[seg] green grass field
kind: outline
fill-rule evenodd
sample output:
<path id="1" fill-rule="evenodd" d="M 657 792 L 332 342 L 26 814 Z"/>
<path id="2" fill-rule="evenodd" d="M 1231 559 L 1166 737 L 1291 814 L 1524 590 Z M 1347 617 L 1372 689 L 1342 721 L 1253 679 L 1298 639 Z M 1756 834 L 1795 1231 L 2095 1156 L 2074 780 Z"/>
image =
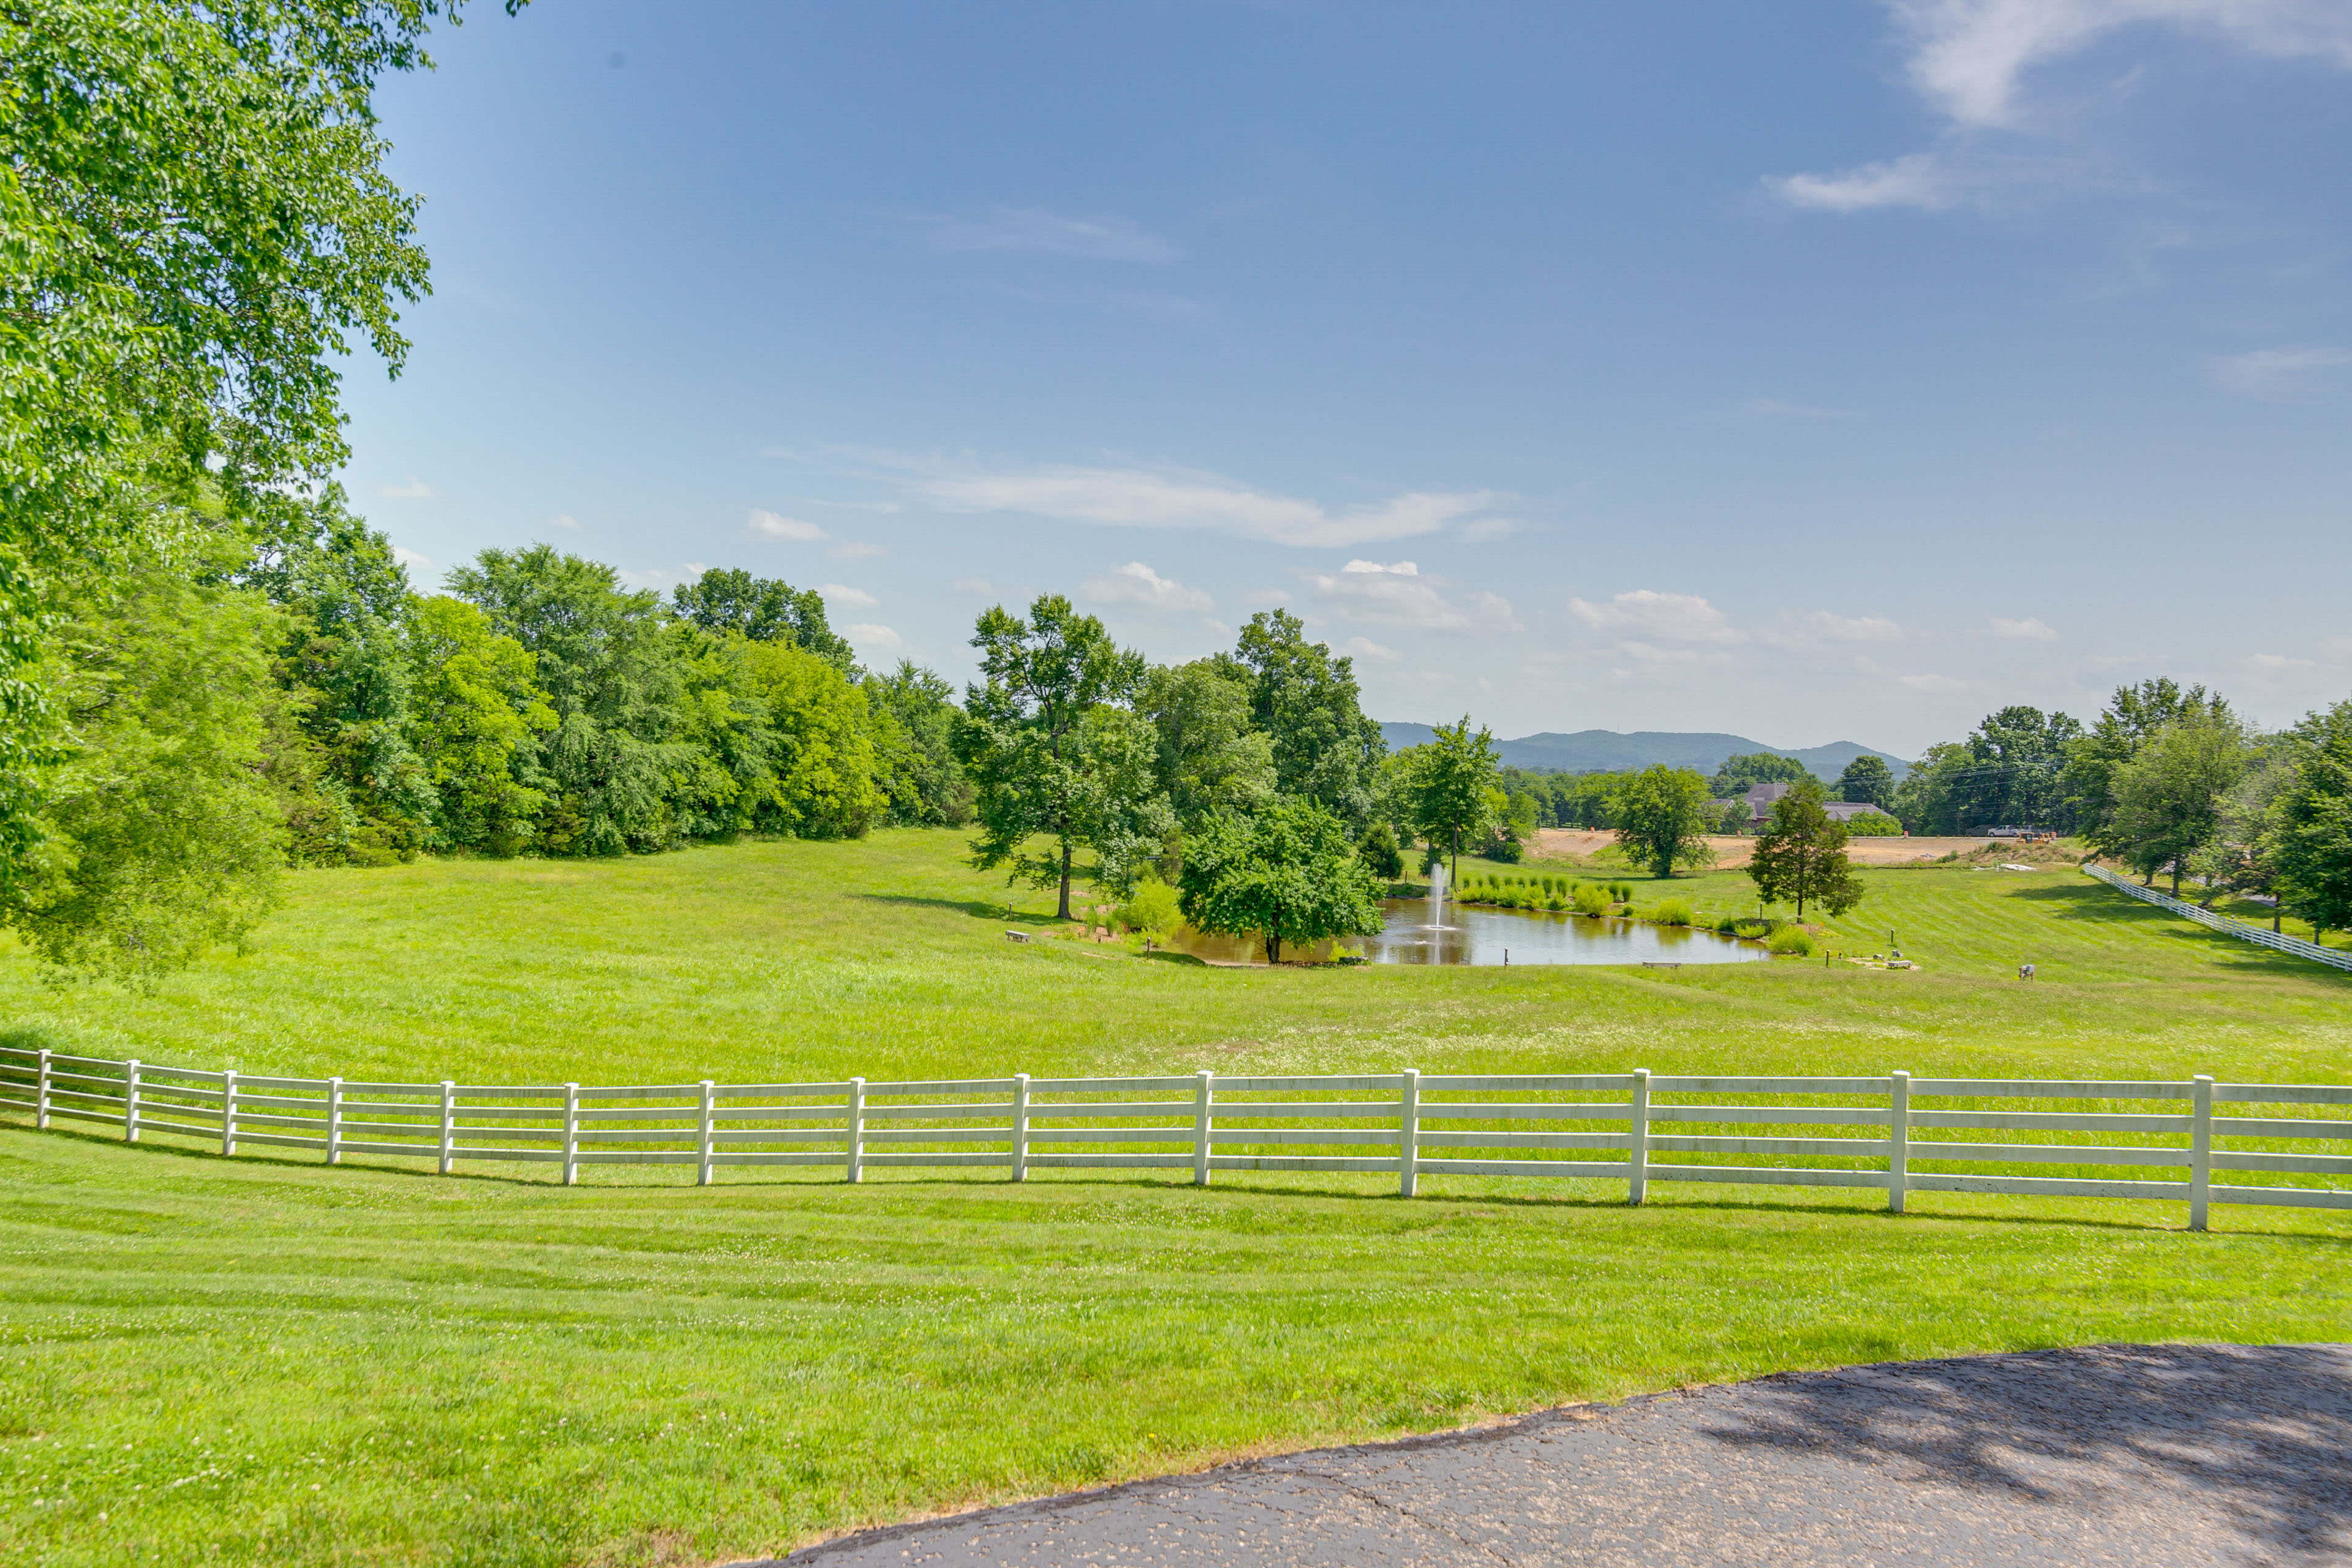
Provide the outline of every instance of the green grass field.
<path id="1" fill-rule="evenodd" d="M 707 1191 L 680 1171 L 603 1167 L 566 1190 L 532 1166 L 442 1179 L 399 1163 L 211 1153 L 0 1126 L 0 1559 L 34 1563 L 698 1563 L 775 1551 L 848 1525 L 1197 1465 L 1238 1453 L 1427 1429 L 1512 1410 L 1803 1366 L 2124 1339 L 2342 1340 L 2352 1308 L 2352 1215 L 2221 1208 L 2212 1235 L 2185 1234 L 2178 1205 L 1925 1194 L 1891 1217 L 1864 1192 L 1664 1186 L 1638 1211 L 1612 1185 L 1433 1179 L 1409 1203 L 1382 1177 L 1242 1174 L 1202 1191 L 1155 1173 L 1045 1173 L 1019 1188 L 981 1173 L 885 1173 L 856 1190 L 814 1173 L 730 1172 Z M 1843 945 L 1879 948 L 1889 926 L 1925 968 L 1908 975 L 1796 962 L 1687 969 L 1216 969 L 1074 942 L 1006 943 L 1002 887 L 959 867 L 955 834 L 889 833 L 863 845 L 754 844 L 604 863 L 472 862 L 304 874 L 250 954 L 221 957 L 148 994 L 52 989 L 21 954 L 0 957 L 9 1042 L 254 1072 L 594 1082 L 1107 1071 L 1617 1068 L 2352 1079 L 2352 979 L 2179 922 L 2067 871 L 1874 870 Z M 1675 884 L 1700 907 L 1738 908 L 1746 879 L 1725 874 Z M 1020 895 L 1018 925 L 1043 930 L 1041 897 Z"/>

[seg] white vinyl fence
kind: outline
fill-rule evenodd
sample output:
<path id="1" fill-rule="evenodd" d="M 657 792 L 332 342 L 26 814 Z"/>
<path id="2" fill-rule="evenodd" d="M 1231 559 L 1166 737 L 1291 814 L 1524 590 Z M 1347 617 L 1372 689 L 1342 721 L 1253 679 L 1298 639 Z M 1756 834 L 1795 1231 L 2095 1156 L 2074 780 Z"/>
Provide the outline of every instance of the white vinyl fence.
<path id="1" fill-rule="evenodd" d="M 2352 972 L 2352 951 L 2327 948 L 2311 941 L 2269 931 L 2259 925 L 2210 911 L 2148 887 L 2143 887 L 2093 862 L 2084 862 L 2082 868 L 2095 878 L 2130 895 L 2200 924 L 2256 944 Z"/>
<path id="2" fill-rule="evenodd" d="M 409 1084 L 242 1075 L 0 1047 L 0 1108 L 31 1112 L 37 1128 L 65 1121 L 215 1142 L 225 1156 L 247 1146 L 432 1160 L 445 1175 L 461 1160 L 559 1163 L 567 1184 L 584 1164 L 690 1164 L 705 1184 L 720 1166 L 832 1166 L 855 1184 L 871 1167 L 993 1167 L 1019 1182 L 1033 1169 L 1187 1169 L 1203 1185 L 1220 1170 L 1389 1173 L 1410 1197 L 1422 1175 L 1620 1180 L 1638 1205 L 1654 1181 L 1880 1188 L 1896 1211 L 1911 1191 L 2185 1200 L 2194 1230 L 2215 1202 L 2352 1210 L 2351 1087 L 2122 1081 L 1667 1076 L 1651 1074 L 1523 1075 L 1192 1076 L 621 1086 Z M 2215 1181 L 2217 1173 L 2266 1176 L 2281 1185 Z M 2149 1173 L 2114 1180 L 2114 1166 Z"/>

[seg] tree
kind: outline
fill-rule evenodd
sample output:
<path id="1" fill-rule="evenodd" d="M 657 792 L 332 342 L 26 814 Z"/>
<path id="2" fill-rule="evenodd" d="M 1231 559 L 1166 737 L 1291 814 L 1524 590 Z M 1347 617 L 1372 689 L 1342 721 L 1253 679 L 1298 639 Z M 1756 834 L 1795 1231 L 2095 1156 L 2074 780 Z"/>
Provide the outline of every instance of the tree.
<path id="1" fill-rule="evenodd" d="M 1213 816 L 1255 811 L 1272 798 L 1276 784 L 1273 739 L 1252 723 L 1252 683 L 1247 669 L 1233 660 L 1207 658 L 1175 667 L 1155 667 L 1147 673 L 1137 700 L 1137 710 L 1151 721 L 1156 731 L 1155 769 L 1159 785 L 1184 832 L 1196 831 Z"/>
<path id="2" fill-rule="evenodd" d="M 532 842 L 547 795 L 537 784 L 541 741 L 561 721 L 536 683 L 536 658 L 517 640 L 495 633 L 488 616 L 475 605 L 446 595 L 415 602 L 412 710 L 417 748 L 436 795 L 435 847 L 477 849 L 499 857 L 515 855 Z"/>
<path id="3" fill-rule="evenodd" d="M 1383 927 L 1379 880 L 1349 845 L 1346 826 L 1336 815 L 1313 801 L 1285 797 L 1254 814 L 1213 820 L 1189 843 L 1181 879 L 1181 906 L 1187 921 L 1198 931 L 1263 938 L 1270 963 L 1280 964 L 1284 947 L 1345 936 L 1375 934 Z"/>
<path id="4" fill-rule="evenodd" d="M 1085 847 L 1098 851 L 1098 874 L 1121 886 L 1172 826 L 1172 817 L 1152 784 L 1157 737 L 1146 721 L 1122 707 L 1141 683 L 1146 665 L 1140 653 L 1118 648 L 1097 618 L 1078 615 L 1061 595 L 1040 595 L 1025 621 L 995 605 L 979 618 L 971 645 L 980 651 L 984 684 L 969 686 L 958 750 L 976 785 L 975 811 L 982 835 L 971 845 L 975 868 L 1010 867 L 1010 879 L 1058 888 L 1059 917 L 1067 920 L 1076 852 Z M 1029 853 L 1029 841 L 1042 834 L 1051 841 L 1048 854 Z"/>
<path id="5" fill-rule="evenodd" d="M 2188 857 L 2188 868 L 2205 887 L 2200 906 L 2210 909 L 2215 898 L 2225 891 L 2275 894 L 2276 869 L 2271 854 L 2273 845 L 2266 830 L 2275 800 L 2294 777 L 2294 763 L 2283 738 L 2273 739 L 2221 801 L 2212 837 Z M 2277 927 L 2277 906 L 2273 903 L 2273 927 Z"/>
<path id="6" fill-rule="evenodd" d="M 2098 854 L 2120 858 L 2127 854 L 2129 845 L 2113 827 L 2118 804 L 2116 788 L 2117 775 L 2145 744 L 2166 725 L 2194 713 L 2226 714 L 2228 704 L 2200 685 L 2184 689 L 2167 677 L 2119 687 L 2090 731 L 2072 741 L 2061 779 L 2073 825 Z"/>
<path id="7" fill-rule="evenodd" d="M 1436 725 L 1433 741 L 1410 751 L 1410 807 L 1413 830 L 1434 848 L 1442 847 L 1456 864 L 1465 839 L 1475 847 L 1485 839 L 1507 801 L 1497 788 L 1497 752 L 1489 730 L 1482 725 L 1474 735 L 1467 713 L 1454 726 Z"/>
<path id="8" fill-rule="evenodd" d="M 1363 716 L 1350 658 L 1331 657 L 1327 644 L 1307 642 L 1302 621 L 1280 609 L 1256 614 L 1239 634 L 1235 659 L 1251 673 L 1253 723 L 1273 742 L 1276 790 L 1320 802 L 1339 815 L 1355 831 L 1370 821 L 1378 766 L 1387 749 L 1377 723 Z"/>
<path id="9" fill-rule="evenodd" d="M 1740 795 L 1755 784 L 1775 783 L 1793 783 L 1814 776 L 1807 764 L 1796 758 L 1766 752 L 1728 756 L 1707 784 L 1714 797 L 1727 797 Z"/>
<path id="10" fill-rule="evenodd" d="M 2251 739 L 2242 724 L 2226 710 L 2207 707 L 2189 710 L 2158 730 L 2113 776 L 2114 812 L 2106 833 L 2123 844 L 2126 861 L 2149 882 L 2158 870 L 2170 868 L 2173 896 L 2178 897 L 2185 860 L 2214 837 L 2220 826 L 2223 800 L 2243 777 L 2252 753 Z"/>
<path id="11" fill-rule="evenodd" d="M 2284 906 L 2319 930 L 2352 926 L 2352 699 L 2310 715 L 2291 729 L 2287 743 L 2294 772 L 2273 804 L 2269 819 L 2268 849 Z"/>
<path id="12" fill-rule="evenodd" d="M 876 743 L 880 783 L 889 800 L 888 820 L 902 826 L 962 826 L 971 820 L 973 791 L 955 752 L 955 732 L 962 715 L 952 700 L 952 686 L 935 672 L 902 658 L 892 674 L 868 676 L 864 684 L 877 718 Z"/>
<path id="13" fill-rule="evenodd" d="M 1358 842 L 1358 852 L 1369 869 L 1383 883 L 1392 883 L 1402 876 L 1404 868 L 1402 854 L 1395 832 L 1386 821 L 1377 821 L 1362 834 Z"/>
<path id="14" fill-rule="evenodd" d="M 1711 865 L 1714 852 L 1703 842 L 1710 825 L 1706 808 L 1711 798 L 1708 781 L 1695 770 L 1658 764 L 1626 776 L 1613 796 L 1617 843 L 1627 854 L 1650 866 L 1657 878 L 1669 878 L 1677 868 Z"/>
<path id="15" fill-rule="evenodd" d="M 126 576 L 165 558 L 169 526 L 144 494 L 156 485 L 206 483 L 241 517 L 269 508 L 342 460 L 338 365 L 357 334 L 396 373 L 407 346 L 396 329 L 398 304 L 425 291 L 425 258 L 414 241 L 416 202 L 387 178 L 370 96 L 381 76 L 425 64 L 420 40 L 435 13 L 454 13 L 460 0 L 344 0 L 333 5 L 185 5 L 165 0 L 58 0 L 0 13 L 0 513 L 9 524 L 0 535 L 0 882 L 35 842 L 30 822 L 59 741 L 56 687 L 31 675 L 57 586 L 85 561 Z"/>
<path id="16" fill-rule="evenodd" d="M 706 571 L 697 581 L 673 587 L 673 613 L 707 632 L 737 631 L 752 641 L 789 643 L 824 658 L 845 672 L 855 668 L 855 653 L 848 643 L 831 631 L 823 598 L 816 589 L 796 590 L 783 581 L 758 578 L 740 568 Z"/>
<path id="17" fill-rule="evenodd" d="M 1896 782 L 1885 760 L 1874 754 L 1864 753 L 1853 758 L 1843 770 L 1838 781 L 1839 798 L 1846 802 L 1888 807 L 1895 798 Z"/>
<path id="18" fill-rule="evenodd" d="M 1863 892 L 1845 853 L 1848 829 L 1826 814 L 1819 784 L 1806 780 L 1774 803 L 1770 823 L 1759 837 L 1748 868 L 1761 898 L 1770 902 L 1793 901 L 1801 922 L 1808 900 L 1822 903 L 1834 918 L 1860 900 Z"/>

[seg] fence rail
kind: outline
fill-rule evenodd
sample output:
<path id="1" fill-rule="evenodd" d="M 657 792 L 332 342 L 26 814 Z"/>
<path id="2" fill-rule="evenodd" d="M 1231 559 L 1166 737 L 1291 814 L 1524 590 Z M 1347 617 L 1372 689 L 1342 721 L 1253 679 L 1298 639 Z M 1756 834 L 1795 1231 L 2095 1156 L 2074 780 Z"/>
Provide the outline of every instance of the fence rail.
<path id="1" fill-rule="evenodd" d="M 2185 1201 L 2191 1229 L 2204 1229 L 2212 1203 L 2352 1210 L 2352 1086 L 2228 1084 L 2202 1075 L 2189 1080 L 1994 1080 L 1880 1077 L 1418 1074 L 1091 1078 L 612 1086 L 400 1083 L 240 1075 L 0 1047 L 0 1110 L 29 1111 L 37 1129 L 72 1121 L 214 1142 L 225 1157 L 247 1146 L 430 1161 L 446 1175 L 461 1161 L 553 1163 L 571 1184 L 583 1164 L 692 1164 L 701 1184 L 728 1166 L 835 1166 L 854 1184 L 872 1167 L 999 1168 L 1017 1182 L 1039 1168 L 1189 1170 L 1202 1185 L 1218 1171 L 1387 1172 L 1409 1198 L 1424 1174 L 1621 1181 L 1637 1205 L 1656 1181 L 1883 1189 L 1895 1211 L 1916 1191 Z M 2216 1172 L 2287 1178 L 2282 1185 L 2214 1181 Z M 2216 1106 L 2262 1108 L 2263 1115 L 2216 1115 Z"/>
<path id="2" fill-rule="evenodd" d="M 2144 887 L 2087 860 L 2081 868 L 2091 876 L 2136 898 L 2209 928 L 2263 946 L 2352 973 L 2352 951 L 2328 948 L 2312 941 L 2267 931 L 2257 925 L 2209 910 L 2151 888 Z"/>

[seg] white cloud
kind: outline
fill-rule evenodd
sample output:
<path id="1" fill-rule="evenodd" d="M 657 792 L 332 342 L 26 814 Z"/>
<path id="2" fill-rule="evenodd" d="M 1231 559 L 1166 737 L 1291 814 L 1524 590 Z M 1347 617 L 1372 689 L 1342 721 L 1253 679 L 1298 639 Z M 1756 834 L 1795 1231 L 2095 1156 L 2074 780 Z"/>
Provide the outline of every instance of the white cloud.
<path id="1" fill-rule="evenodd" d="M 955 578 L 950 586 L 950 592 L 960 595 L 988 597 L 996 596 L 997 591 L 988 579 L 980 577 Z"/>
<path id="2" fill-rule="evenodd" d="M 1897 206 L 1936 211 L 2019 184 L 2078 183 L 2087 171 L 2078 163 L 1988 153 L 1987 134 L 2036 128 L 2024 106 L 2023 80 L 2033 68 L 2082 52 L 2112 35 L 2137 27 L 2166 27 L 2210 38 L 2262 57 L 2320 58 L 2352 70 L 2352 10 L 2340 0 L 1883 0 L 1908 38 L 1907 71 L 1916 89 L 1942 112 L 1949 126 L 1934 148 L 1827 174 L 1805 174 L 1765 181 L 1768 187 L 1791 205 L 1842 214 Z"/>
<path id="3" fill-rule="evenodd" d="M 1761 634 L 1761 640 L 1775 646 L 1792 648 L 1818 647 L 1823 645 L 1900 641 L 1906 636 L 1899 624 L 1883 616 L 1843 616 L 1826 610 L 1784 614 L 1778 627 Z"/>
<path id="4" fill-rule="evenodd" d="M 1359 658 L 1382 662 L 1394 662 L 1402 657 L 1398 652 L 1361 636 L 1348 640 L 1340 648 L 1340 653 Z"/>
<path id="5" fill-rule="evenodd" d="M 1421 576 L 1413 562 L 1384 566 L 1372 562 L 1352 561 L 1339 574 L 1302 574 L 1335 615 L 1349 622 L 1420 631 L 1519 630 L 1521 626 L 1508 602 L 1498 595 L 1479 592 L 1460 602 L 1448 599 L 1434 579 Z"/>
<path id="6" fill-rule="evenodd" d="M 837 584 L 825 584 L 821 585 L 819 592 L 827 601 L 857 607 L 874 607 L 879 605 L 878 599 L 865 591 Z"/>
<path id="7" fill-rule="evenodd" d="M 830 558 L 840 560 L 866 559 L 888 554 L 887 547 L 866 542 L 849 542 L 837 544 L 826 552 Z"/>
<path id="8" fill-rule="evenodd" d="M 2352 363 L 2352 352 L 2326 347 L 2304 347 L 2290 349 L 2266 349 L 2218 358 L 2208 363 L 2214 380 L 2225 388 L 2251 396 L 2288 399 L 2314 395 L 2326 390 L 2331 379 L 2328 373 Z"/>
<path id="9" fill-rule="evenodd" d="M 2038 618 L 2028 617 L 2019 619 L 1993 617 L 1990 624 L 1992 634 L 1997 637 L 2022 640 L 2056 640 L 2060 634 Z"/>
<path id="10" fill-rule="evenodd" d="M 423 554 L 402 547 L 394 546 L 393 552 L 396 563 L 411 571 L 429 572 L 437 571 L 435 563 Z"/>
<path id="11" fill-rule="evenodd" d="M 1969 682 L 1938 674 L 1928 673 L 1899 677 L 1902 684 L 1915 690 L 1930 693 L 1952 693 L 1969 690 Z"/>
<path id="12" fill-rule="evenodd" d="M 887 626 L 873 624 L 854 624 L 844 628 L 844 636 L 861 649 L 897 650 L 904 646 L 903 639 L 896 631 Z"/>
<path id="13" fill-rule="evenodd" d="M 581 526 L 577 520 L 569 514 L 557 514 L 548 519 L 549 526 L 570 531 L 577 531 Z"/>
<path id="14" fill-rule="evenodd" d="M 1916 86 L 1960 125 L 2002 126 L 2017 122 L 2020 81 L 2030 68 L 2083 50 L 2106 35 L 2135 26 L 2156 25 L 2210 35 L 2255 54 L 2275 58 L 2318 57 L 2352 69 L 2352 12 L 2338 0 L 1889 0 L 1890 7 L 1913 38 L 1908 71 Z"/>
<path id="15" fill-rule="evenodd" d="M 407 500 L 435 499 L 436 493 L 432 487 L 412 474 L 403 485 L 379 485 L 376 489 L 379 495 L 386 499 Z"/>
<path id="16" fill-rule="evenodd" d="M 2277 671 L 2316 668 L 2318 664 L 2315 660 L 2272 654 L 2255 654 L 2248 657 L 2244 662 L 2252 668 L 2264 671 Z"/>
<path id="17" fill-rule="evenodd" d="M 1515 520 L 1499 517 L 1486 517 L 1469 522 L 1459 531 L 1458 536 L 1466 542 L 1488 542 L 1501 540 L 1519 531 L 1521 525 Z"/>
<path id="18" fill-rule="evenodd" d="M 1428 535 L 1483 510 L 1494 498 L 1492 492 L 1408 492 L 1377 504 L 1333 512 L 1318 502 L 1264 491 L 1209 474 L 1057 465 L 1017 470 L 971 471 L 908 464 L 919 470 L 912 487 L 943 509 L 960 512 L 1013 511 L 1102 526 L 1205 529 L 1295 547 L 1343 548 Z"/>
<path id="19" fill-rule="evenodd" d="M 1570 598 L 1569 610 L 1592 629 L 1649 643 L 1730 643 L 1744 640 L 1744 636 L 1732 626 L 1728 616 L 1702 596 L 1643 589 L 1620 594 L 1606 604 L 1596 605 L 1580 598 Z"/>
<path id="20" fill-rule="evenodd" d="M 639 571 L 621 570 L 616 574 L 623 583 L 633 588 L 659 590 L 677 584 L 694 581 L 709 570 L 706 564 L 698 563 L 687 563 L 676 568 Z"/>
<path id="21" fill-rule="evenodd" d="M 1214 605 L 1209 594 L 1160 576 L 1144 563 L 1131 562 L 1110 573 L 1086 579 L 1081 590 L 1093 603 L 1129 605 L 1163 611 L 1205 612 Z"/>
<path id="22" fill-rule="evenodd" d="M 823 528 L 814 523 L 759 509 L 752 509 L 747 521 L 746 532 L 752 537 L 802 542 L 816 542 L 830 539 L 831 535 Z"/>
<path id="23" fill-rule="evenodd" d="M 1015 208 L 998 205 L 988 218 L 977 220 L 939 218 L 930 221 L 930 244 L 940 250 L 963 252 L 1026 252 L 1089 259 L 1164 264 L 1179 260 L 1181 253 L 1171 243 L 1141 228 L 1130 219 L 1118 216 L 1066 216 L 1040 208 Z"/>

